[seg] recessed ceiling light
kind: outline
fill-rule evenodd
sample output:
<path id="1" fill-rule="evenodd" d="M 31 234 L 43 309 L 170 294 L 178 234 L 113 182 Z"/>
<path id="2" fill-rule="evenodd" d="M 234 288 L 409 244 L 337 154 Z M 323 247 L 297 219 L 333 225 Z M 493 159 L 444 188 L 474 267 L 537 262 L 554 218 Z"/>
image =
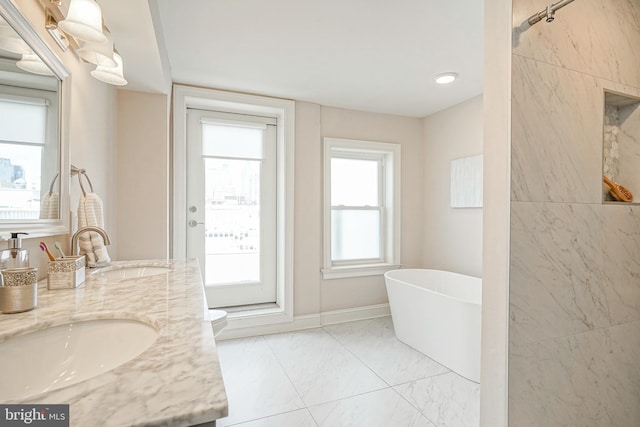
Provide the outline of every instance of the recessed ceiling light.
<path id="1" fill-rule="evenodd" d="M 452 72 L 448 72 L 446 73 L 440 74 L 435 77 L 435 79 L 436 83 L 441 84 L 448 84 L 452 82 L 457 78 L 457 74 Z"/>

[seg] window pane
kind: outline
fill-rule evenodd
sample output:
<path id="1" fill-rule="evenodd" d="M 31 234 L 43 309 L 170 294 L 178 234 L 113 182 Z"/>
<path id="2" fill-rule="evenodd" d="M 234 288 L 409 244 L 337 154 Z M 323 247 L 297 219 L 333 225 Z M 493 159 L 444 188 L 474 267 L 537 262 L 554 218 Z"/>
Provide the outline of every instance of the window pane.
<path id="1" fill-rule="evenodd" d="M 35 219 L 39 218 L 42 146 L 0 144 L 0 219 Z"/>
<path id="2" fill-rule="evenodd" d="M 331 202 L 332 206 L 378 206 L 379 202 L 379 192 L 378 188 L 379 182 L 378 176 L 379 170 L 379 161 L 375 160 L 371 160 L 340 158 L 332 157 L 331 162 Z"/>
<path id="3" fill-rule="evenodd" d="M 367 259 L 381 259 L 380 248 L 380 212 L 377 210 L 332 210 L 331 216 L 332 218 L 331 230 L 332 236 L 332 261 L 337 261 Z"/>
<path id="4" fill-rule="evenodd" d="M 202 126 L 202 137 L 203 155 L 210 156 L 255 159 L 262 159 L 262 152 L 263 136 L 264 130 L 257 128 L 208 124 L 204 123 Z"/>
<path id="5" fill-rule="evenodd" d="M 260 276 L 260 162 L 251 160 L 208 159 L 205 162 L 205 189 L 206 217 L 205 221 L 206 263 L 206 285 L 233 283 L 259 282 Z"/>

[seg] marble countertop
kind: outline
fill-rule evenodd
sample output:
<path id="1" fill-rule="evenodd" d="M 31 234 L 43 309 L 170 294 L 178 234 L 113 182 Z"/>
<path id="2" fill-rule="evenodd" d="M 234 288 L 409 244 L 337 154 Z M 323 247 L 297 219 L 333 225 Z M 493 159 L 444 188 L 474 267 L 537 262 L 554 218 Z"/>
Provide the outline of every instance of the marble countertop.
<path id="1" fill-rule="evenodd" d="M 101 425 L 108 426 L 142 425 L 167 426 L 193 425 L 211 421 L 226 416 L 228 405 L 199 270 L 196 261 L 140 261 L 136 262 L 112 262 L 111 268 L 140 265 L 170 267 L 170 272 L 147 277 L 108 280 L 95 275 L 88 268 L 85 283 L 75 289 L 47 290 L 45 280 L 39 283 L 36 309 L 18 314 L 0 314 L 0 342 L 19 334 L 49 326 L 90 319 L 129 318 L 152 324 L 158 332 L 157 340 L 140 355 L 110 371 L 76 384 L 23 399 L 0 403 L 69 404 L 71 426 Z M 42 361 L 46 364 L 47 352 L 42 348 Z"/>

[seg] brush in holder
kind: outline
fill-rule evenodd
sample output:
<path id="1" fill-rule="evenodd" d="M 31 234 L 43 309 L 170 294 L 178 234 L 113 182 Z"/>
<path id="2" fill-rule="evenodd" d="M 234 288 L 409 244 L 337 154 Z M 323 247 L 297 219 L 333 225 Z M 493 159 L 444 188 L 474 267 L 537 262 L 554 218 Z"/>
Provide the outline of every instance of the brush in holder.
<path id="1" fill-rule="evenodd" d="M 57 258 L 56 260 L 49 263 L 48 270 L 47 288 L 50 290 L 61 289 L 69 289 L 77 287 L 85 281 L 85 255 L 80 256 L 71 256 L 63 258 Z"/>

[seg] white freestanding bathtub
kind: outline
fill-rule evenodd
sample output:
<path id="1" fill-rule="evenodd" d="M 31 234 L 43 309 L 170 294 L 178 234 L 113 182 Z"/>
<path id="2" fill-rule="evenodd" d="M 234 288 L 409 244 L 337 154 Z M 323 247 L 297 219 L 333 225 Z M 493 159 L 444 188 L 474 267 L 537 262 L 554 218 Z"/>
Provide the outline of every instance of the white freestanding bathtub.
<path id="1" fill-rule="evenodd" d="M 389 271 L 384 275 L 395 333 L 398 339 L 464 377 L 479 383 L 480 379 L 481 311 L 482 282 L 480 278 L 445 271 L 425 269 L 401 269 Z"/>

